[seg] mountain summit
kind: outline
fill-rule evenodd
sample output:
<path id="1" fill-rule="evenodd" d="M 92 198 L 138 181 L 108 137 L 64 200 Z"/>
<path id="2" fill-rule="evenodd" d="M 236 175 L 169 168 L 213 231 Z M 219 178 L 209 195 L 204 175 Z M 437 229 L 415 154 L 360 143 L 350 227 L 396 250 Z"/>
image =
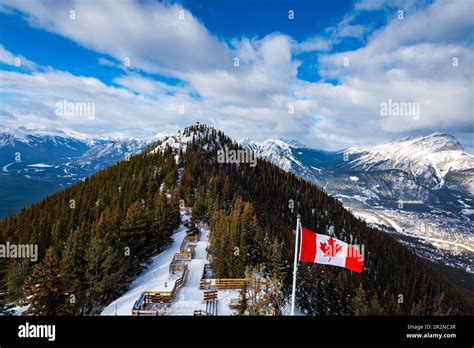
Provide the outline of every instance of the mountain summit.
<path id="1" fill-rule="evenodd" d="M 443 133 L 437 132 L 426 136 L 410 137 L 371 147 L 352 148 L 338 152 L 322 151 L 271 139 L 263 142 L 255 143 L 248 141 L 240 142 L 243 146 L 256 152 L 258 156 L 275 164 L 284 170 L 291 172 L 315 183 L 340 200 L 357 215 L 370 222 L 394 232 L 424 257 L 443 266 L 448 265 L 468 274 L 472 274 L 470 250 L 474 249 L 474 228 L 472 222 L 474 218 L 474 157 L 466 152 L 461 144 L 453 136 Z M 440 244 L 439 240 L 444 240 L 447 244 Z M 465 251 L 459 254 L 458 247 Z"/>
<path id="2" fill-rule="evenodd" d="M 313 184 L 281 169 L 268 161 L 260 160 L 253 166 L 243 163 L 223 163 L 218 160 L 217 152 L 219 148 L 241 149 L 238 144 L 214 128 L 200 125 L 190 127 L 149 147 L 143 152 L 121 161 L 70 187 L 0 222 L 0 242 L 18 243 L 25 241 L 39 245 L 39 266 L 16 272 L 23 266 L 20 259 L 0 259 L 0 292 L 8 294 L 10 300 L 21 298 L 29 303 L 28 314 L 46 315 L 69 314 L 96 314 L 126 291 L 131 281 L 140 274 L 150 258 L 163 252 L 169 244 L 174 231 L 180 226 L 180 209 L 193 212 L 187 227 L 191 234 L 201 225 L 209 226 L 209 265 L 214 278 L 242 278 L 248 275 L 248 270 L 257 269 L 275 284 L 270 302 L 275 311 L 281 311 L 281 306 L 288 298 L 291 281 L 294 238 L 292 233 L 298 213 L 305 227 L 345 242 L 364 246 L 364 271 L 358 274 L 324 265 L 302 264 L 298 271 L 297 306 L 305 315 L 380 314 L 469 314 L 474 311 L 473 296 L 454 285 L 391 235 L 374 228 L 356 217 L 337 200 Z M 41 287 L 35 286 L 44 279 L 60 279 Z M 64 294 L 74 293 L 76 300 L 73 304 Z M 400 293 L 404 296 L 403 304 L 395 301 Z M 128 258 L 122 254 L 126 247 L 131 252 Z M 14 282 L 8 280 L 13 273 L 16 277 Z"/>
<path id="3" fill-rule="evenodd" d="M 353 158 L 349 163 L 354 169 L 371 170 L 377 170 L 398 169 L 410 173 L 416 177 L 424 177 L 426 184 L 435 189 L 440 189 L 444 184 L 444 177 L 451 171 L 456 171 L 474 169 L 474 157 L 466 153 L 463 147 L 453 136 L 438 132 L 430 135 L 410 138 L 379 145 L 371 148 L 352 148 L 343 152 Z"/>

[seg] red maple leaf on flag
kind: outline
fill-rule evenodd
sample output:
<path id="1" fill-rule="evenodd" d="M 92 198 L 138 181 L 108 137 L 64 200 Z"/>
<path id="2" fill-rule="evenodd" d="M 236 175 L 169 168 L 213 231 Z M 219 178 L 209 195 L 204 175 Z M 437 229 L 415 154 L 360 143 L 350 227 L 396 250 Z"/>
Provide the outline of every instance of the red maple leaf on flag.
<path id="1" fill-rule="evenodd" d="M 342 251 L 342 246 L 337 243 L 331 236 L 327 241 L 328 242 L 320 243 L 320 248 L 323 252 L 326 257 L 332 257 L 337 255 L 337 253 Z"/>

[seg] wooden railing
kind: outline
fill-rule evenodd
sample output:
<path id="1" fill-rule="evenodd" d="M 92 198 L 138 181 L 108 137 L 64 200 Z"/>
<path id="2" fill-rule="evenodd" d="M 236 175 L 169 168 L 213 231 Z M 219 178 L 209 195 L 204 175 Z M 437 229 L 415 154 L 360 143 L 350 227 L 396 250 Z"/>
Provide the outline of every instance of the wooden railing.
<path id="1" fill-rule="evenodd" d="M 190 252 L 185 251 L 187 252 L 183 252 L 175 253 L 173 260 L 178 261 L 189 261 L 193 259 L 193 251 L 188 251 Z"/>
<path id="2" fill-rule="evenodd" d="M 188 242 L 189 243 L 195 243 L 199 241 L 199 234 L 194 234 L 196 235 L 186 235 L 184 239 L 184 241 Z"/>
<path id="3" fill-rule="evenodd" d="M 165 313 L 155 310 L 137 310 L 133 309 L 132 312 L 132 316 L 163 316 L 164 314 Z"/>
<path id="4" fill-rule="evenodd" d="M 218 290 L 209 290 L 204 292 L 203 299 L 205 301 L 213 300 L 217 299 L 218 294 L 217 291 Z"/>
<path id="5" fill-rule="evenodd" d="M 173 292 L 171 291 L 161 291 L 157 292 L 143 292 L 144 298 L 142 306 L 146 306 L 147 304 L 154 303 L 162 302 L 167 303 L 171 302 L 173 297 Z"/>
<path id="6" fill-rule="evenodd" d="M 187 268 L 187 264 L 182 262 L 178 262 L 180 263 L 171 263 L 169 267 L 169 272 L 172 274 L 180 272 L 184 272 Z"/>
<path id="7" fill-rule="evenodd" d="M 192 243 L 197 243 L 195 242 L 199 241 L 199 235 L 186 235 L 183 239 L 183 240 L 180 246 L 180 252 L 184 252 L 189 250 L 187 249 L 189 249 L 193 251 L 196 245 L 194 244 L 189 244 Z"/>
<path id="8" fill-rule="evenodd" d="M 161 315 L 156 312 L 158 311 L 149 310 L 145 309 L 148 304 L 155 303 L 170 303 L 175 295 L 177 290 L 183 285 L 186 279 L 188 271 L 186 267 L 181 276 L 177 278 L 171 291 L 151 291 L 143 292 L 139 298 L 135 303 L 132 310 L 132 315 Z"/>
<path id="9" fill-rule="evenodd" d="M 179 288 L 183 285 L 186 280 L 187 274 L 188 273 L 187 266 L 185 270 L 183 273 L 175 282 L 174 287 L 172 293 L 173 296 Z"/>
<path id="10" fill-rule="evenodd" d="M 186 252 L 184 253 L 175 253 L 169 266 L 169 271 L 170 273 L 183 272 L 187 269 L 187 264 L 182 261 L 188 261 L 192 260 L 193 256 L 193 252 Z"/>
<path id="11" fill-rule="evenodd" d="M 180 211 L 187 214 L 191 214 L 192 212 L 192 208 L 190 207 L 183 207 L 185 208 L 181 208 Z"/>
<path id="12" fill-rule="evenodd" d="M 223 278 L 219 279 L 201 279 L 200 284 L 200 289 L 240 289 L 246 287 L 248 281 L 244 278 Z"/>

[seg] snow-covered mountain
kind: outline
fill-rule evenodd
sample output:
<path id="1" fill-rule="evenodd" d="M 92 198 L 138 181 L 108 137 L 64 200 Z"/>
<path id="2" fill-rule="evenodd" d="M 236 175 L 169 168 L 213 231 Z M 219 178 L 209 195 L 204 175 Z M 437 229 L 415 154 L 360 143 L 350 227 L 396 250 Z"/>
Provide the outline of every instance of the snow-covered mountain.
<path id="1" fill-rule="evenodd" d="M 0 129 L 0 201 L 7 203 L 0 206 L 0 218 L 15 212 L 21 208 L 37 201 L 122 159 L 128 155 L 132 155 L 141 151 L 149 144 L 157 140 L 160 136 L 135 139 L 95 137 L 69 130 L 47 129 L 34 129 L 18 128 L 16 129 Z"/>
<path id="2" fill-rule="evenodd" d="M 466 283 L 474 271 L 471 266 L 474 260 L 474 197 L 473 193 L 474 173 L 473 157 L 465 152 L 461 144 L 452 136 L 440 133 L 435 133 L 427 136 L 404 139 L 371 147 L 333 152 L 311 148 L 298 142 L 279 138 L 273 138 L 260 142 L 254 142 L 248 139 L 241 140 L 237 143 L 244 148 L 255 152 L 259 158 L 270 161 L 286 171 L 292 172 L 317 184 L 339 200 L 356 215 L 388 233 L 393 233 L 402 242 L 412 247 L 418 254 L 445 269 L 447 276 L 459 282 Z M 191 129 L 163 138 L 151 152 L 164 151 L 168 146 L 176 151 L 186 151 L 188 144 L 211 130 L 203 127 L 199 131 Z"/>
<path id="3" fill-rule="evenodd" d="M 428 258 L 463 269 L 472 262 L 472 252 L 474 245 L 474 160 L 454 137 L 439 132 L 427 136 L 403 139 L 372 147 L 354 148 L 336 152 L 313 149 L 296 141 L 274 138 L 261 142 L 253 142 L 247 139 L 240 141 L 240 145 L 255 152 L 258 157 L 270 161 L 286 171 L 290 171 L 315 183 L 340 200 L 357 215 L 391 232 L 396 232 L 404 241 L 417 247 Z M 95 138 L 82 134 L 65 130 L 29 130 L 21 128 L 0 130 L 0 200 L 5 203 L 0 207 L 0 217 L 6 216 L 47 196 L 130 155 L 138 153 L 155 141 L 159 145 L 151 152 L 160 151 L 167 147 L 185 150 L 188 143 L 201 136 L 202 132 L 189 131 L 138 139 L 117 139 Z M 466 259 L 466 249 L 469 253 Z"/>
<path id="4" fill-rule="evenodd" d="M 289 171 L 292 167 L 292 163 L 301 166 L 303 165 L 292 155 L 291 148 L 290 144 L 281 139 L 277 138 L 273 138 L 262 142 L 252 142 L 247 139 L 245 139 L 239 142 L 240 145 L 249 149 L 255 152 L 258 156 L 267 160 L 277 165 L 284 170 Z"/>
<path id="5" fill-rule="evenodd" d="M 391 232 L 396 232 L 403 241 L 417 247 L 421 254 L 429 259 L 463 269 L 473 262 L 474 239 L 474 157 L 466 152 L 463 147 L 453 136 L 438 132 L 425 136 L 411 137 L 371 147 L 353 148 L 336 152 L 322 151 L 281 139 L 271 139 L 261 142 L 253 142 L 246 139 L 239 142 L 242 146 L 255 152 L 258 156 L 275 164 L 286 171 L 290 171 L 315 183 L 340 200 L 357 215 Z"/>
<path id="6" fill-rule="evenodd" d="M 59 146 L 66 145 L 69 141 L 81 142 L 89 146 L 92 146 L 98 141 L 85 134 L 66 129 L 28 129 L 24 127 L 17 128 L 8 128 L 0 129 L 0 148 L 8 146 L 15 146 L 15 144 L 20 143 L 31 146 L 38 146 L 35 144 L 50 142 L 55 145 Z"/>
<path id="7" fill-rule="evenodd" d="M 389 143 L 376 146 L 372 148 L 351 148 L 343 152 L 349 157 L 349 165 L 353 168 L 367 171 L 372 170 L 390 170 L 397 169 L 409 173 L 432 189 L 438 189 L 442 188 L 445 182 L 444 178 L 451 171 L 455 171 L 468 170 L 474 168 L 474 157 L 466 153 L 463 147 L 453 136 L 446 134 L 437 132 L 427 136 L 411 138 L 411 137 Z"/>
<path id="8" fill-rule="evenodd" d="M 104 168 L 104 163 L 113 163 L 122 159 L 128 155 L 133 155 L 138 153 L 155 140 L 150 138 L 141 138 L 139 139 L 128 139 L 104 141 L 99 143 L 92 147 L 84 153 L 77 159 L 69 163 L 69 166 L 75 166 L 83 168 L 88 168 L 94 170 L 99 170 Z"/>
<path id="9" fill-rule="evenodd" d="M 239 142 L 242 146 L 255 152 L 258 157 L 265 159 L 277 165 L 284 170 L 293 172 L 312 180 L 324 187 L 328 185 L 331 178 L 343 175 L 353 183 L 362 181 L 357 175 L 365 177 L 370 176 L 374 179 L 378 176 L 387 186 L 385 192 L 377 189 L 381 183 L 377 182 L 372 188 L 376 196 L 382 196 L 393 199 L 403 195 L 402 191 L 406 189 L 405 196 L 398 199 L 418 200 L 429 199 L 430 192 L 445 188 L 446 181 L 449 177 L 448 189 L 453 188 L 453 181 L 460 177 L 457 183 L 473 195 L 474 189 L 471 178 L 474 167 L 474 156 L 466 153 L 462 145 L 452 136 L 442 133 L 434 133 L 430 135 L 404 139 L 372 147 L 360 148 L 351 148 L 337 152 L 331 152 L 314 149 L 301 145 L 296 142 L 292 143 L 276 138 L 260 142 L 252 142 L 246 139 Z M 347 173 L 355 173 L 349 177 Z"/>

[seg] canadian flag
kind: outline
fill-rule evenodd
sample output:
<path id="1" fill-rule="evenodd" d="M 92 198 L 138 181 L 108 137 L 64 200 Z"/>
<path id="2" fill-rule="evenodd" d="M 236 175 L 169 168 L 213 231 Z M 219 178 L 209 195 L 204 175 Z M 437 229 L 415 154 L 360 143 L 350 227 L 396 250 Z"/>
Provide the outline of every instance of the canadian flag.
<path id="1" fill-rule="evenodd" d="M 303 227 L 301 229 L 301 241 L 299 257 L 299 261 L 304 262 L 310 262 L 333 265 L 350 269 L 356 272 L 362 272 L 363 262 L 362 256 L 355 247 L 344 242 L 327 235 L 317 234 Z"/>

